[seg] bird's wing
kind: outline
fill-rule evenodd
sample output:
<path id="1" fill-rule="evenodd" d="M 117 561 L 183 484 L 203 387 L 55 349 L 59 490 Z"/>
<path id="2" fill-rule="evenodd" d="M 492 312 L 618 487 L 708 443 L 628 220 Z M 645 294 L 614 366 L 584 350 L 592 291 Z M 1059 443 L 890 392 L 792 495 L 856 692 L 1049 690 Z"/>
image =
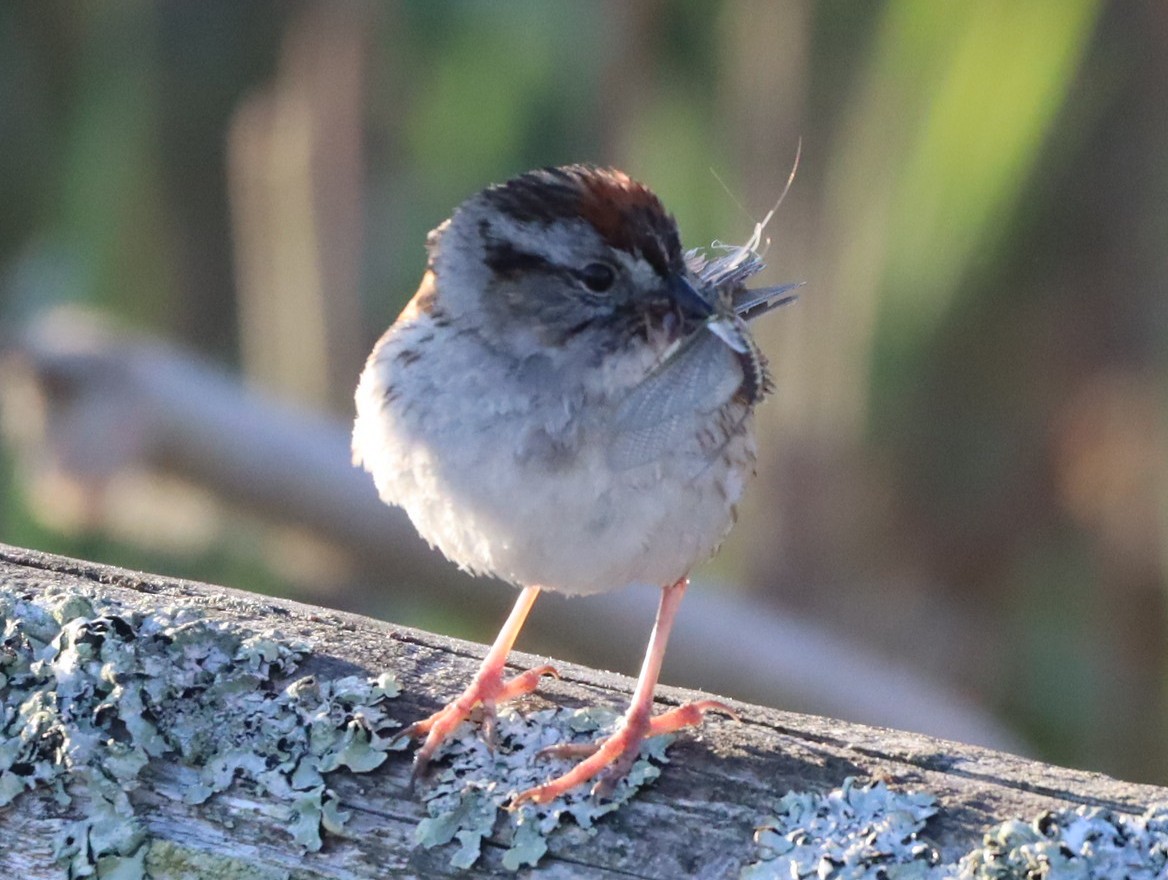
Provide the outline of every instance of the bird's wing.
<path id="1" fill-rule="evenodd" d="M 704 324 L 698 331 L 683 340 L 675 350 L 619 403 L 612 424 L 614 435 L 608 453 L 609 463 L 616 469 L 630 468 L 656 460 L 686 445 L 687 435 L 695 430 L 694 415 L 713 413 L 728 402 L 741 388 L 745 377 L 740 355 Z"/>

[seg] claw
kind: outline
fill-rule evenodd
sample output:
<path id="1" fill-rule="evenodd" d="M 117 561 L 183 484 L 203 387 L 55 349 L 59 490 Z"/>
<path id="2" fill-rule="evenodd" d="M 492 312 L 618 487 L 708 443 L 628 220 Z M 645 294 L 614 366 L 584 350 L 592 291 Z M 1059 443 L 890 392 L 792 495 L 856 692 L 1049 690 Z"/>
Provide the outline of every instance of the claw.
<path id="1" fill-rule="evenodd" d="M 675 708 L 651 719 L 647 736 L 655 736 L 674 732 L 685 727 L 696 726 L 701 723 L 705 713 L 713 711 L 727 716 L 736 721 L 741 721 L 739 714 L 725 703 L 710 699 L 691 702 Z"/>
<path id="2" fill-rule="evenodd" d="M 513 797 L 506 808 L 514 810 L 526 803 L 545 804 L 579 785 L 595 778 L 591 793 L 594 797 L 610 797 L 617 785 L 628 773 L 639 756 L 641 744 L 646 739 L 700 724 L 706 712 L 719 712 L 738 720 L 738 714 L 726 704 L 713 700 L 701 700 L 682 705 L 649 719 L 631 707 L 618 728 L 612 735 L 592 743 L 554 745 L 541 750 L 537 756 L 580 757 L 585 758 L 571 770 L 541 785 L 522 792 Z"/>
<path id="3" fill-rule="evenodd" d="M 514 698 L 535 690 L 543 676 L 548 675 L 559 678 L 558 672 L 551 665 L 544 665 L 521 673 L 507 680 L 502 679 L 501 670 L 484 668 L 460 696 L 427 718 L 418 721 L 396 734 L 392 741 L 425 737 L 424 741 L 415 754 L 408 789 L 412 791 L 418 779 L 422 777 L 435 753 L 461 723 L 469 718 L 476 707 L 481 707 L 483 736 L 490 748 L 494 746 L 496 704 L 500 701 Z"/>
<path id="4" fill-rule="evenodd" d="M 605 740 L 601 739 L 590 743 L 565 743 L 548 746 L 536 752 L 536 759 L 557 758 L 567 759 L 578 758 L 585 758 L 595 753 Z"/>

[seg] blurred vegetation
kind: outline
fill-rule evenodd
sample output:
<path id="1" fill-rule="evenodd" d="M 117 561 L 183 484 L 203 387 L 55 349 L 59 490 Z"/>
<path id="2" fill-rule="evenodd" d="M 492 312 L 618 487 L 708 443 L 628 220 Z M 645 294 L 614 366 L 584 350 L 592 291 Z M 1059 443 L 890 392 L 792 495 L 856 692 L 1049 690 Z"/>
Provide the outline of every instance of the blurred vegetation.
<path id="1" fill-rule="evenodd" d="M 264 173 L 277 183 L 297 158 L 298 112 L 342 114 L 304 140 L 317 198 L 335 194 L 334 223 L 273 228 L 295 257 L 316 244 L 352 247 L 357 278 L 321 260 L 317 292 L 339 318 L 320 367 L 292 346 L 293 362 L 322 374 L 328 393 L 312 400 L 343 417 L 362 356 L 417 285 L 426 233 L 473 190 L 533 166 L 585 160 L 616 164 L 652 185 L 676 214 L 688 244 L 744 240 L 782 187 L 801 137 L 804 155 L 794 190 L 769 228 L 768 281 L 806 280 L 802 301 L 759 330 L 775 364 L 780 392 L 764 411 L 762 476 L 718 565 L 763 600 L 804 611 L 946 679 L 998 710 L 1048 759 L 1168 784 L 1168 633 L 1164 595 L 1168 554 L 1168 52 L 1168 7 L 1161 4 L 958 2 L 547 2 L 477 3 L 67 2 L 0 5 L 0 321 L 10 342 L 24 321 L 50 306 L 77 301 L 189 347 L 293 398 L 297 380 L 266 371 L 264 353 L 304 326 L 265 335 L 248 260 L 248 187 Z M 100 527 L 64 531 L 37 517 L 13 453 L 0 458 L 0 540 L 255 589 L 278 587 L 284 576 L 267 569 L 247 525 L 225 543 L 173 551 L 112 540 Z"/>

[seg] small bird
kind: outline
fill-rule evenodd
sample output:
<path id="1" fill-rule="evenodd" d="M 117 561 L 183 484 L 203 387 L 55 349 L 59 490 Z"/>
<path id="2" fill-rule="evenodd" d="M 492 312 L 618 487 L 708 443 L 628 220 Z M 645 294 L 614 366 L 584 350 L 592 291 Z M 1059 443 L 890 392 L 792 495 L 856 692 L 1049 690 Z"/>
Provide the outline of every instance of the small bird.
<path id="1" fill-rule="evenodd" d="M 616 169 L 575 165 L 530 171 L 471 197 L 427 237 L 428 264 L 419 289 L 373 350 L 359 380 L 352 445 L 354 461 L 371 473 L 383 501 L 404 508 L 421 536 L 469 573 L 494 576 L 522 588 L 518 600 L 472 682 L 456 700 L 402 732 L 425 740 L 415 755 L 415 775 L 422 771 L 446 737 L 480 705 L 489 738 L 497 703 L 531 691 L 555 669 L 546 665 L 505 680 L 504 662 L 535 599 L 543 588 L 579 596 L 641 583 L 662 588 L 659 610 L 630 707 L 612 735 L 594 745 L 561 747 L 558 753 L 583 758 L 571 771 L 516 796 L 512 803 L 544 803 L 594 778 L 593 794 L 606 796 L 633 765 L 643 739 L 700 723 L 705 711 L 731 711 L 716 700 L 700 700 L 652 717 L 653 696 L 668 636 L 692 568 L 713 554 L 728 532 L 756 459 L 752 412 L 771 387 L 767 365 L 745 322 L 793 299 L 792 285 L 748 290 L 744 281 L 763 267 L 756 253 L 761 223 L 751 243 L 713 257 L 683 252 L 676 222 L 649 189 Z"/>

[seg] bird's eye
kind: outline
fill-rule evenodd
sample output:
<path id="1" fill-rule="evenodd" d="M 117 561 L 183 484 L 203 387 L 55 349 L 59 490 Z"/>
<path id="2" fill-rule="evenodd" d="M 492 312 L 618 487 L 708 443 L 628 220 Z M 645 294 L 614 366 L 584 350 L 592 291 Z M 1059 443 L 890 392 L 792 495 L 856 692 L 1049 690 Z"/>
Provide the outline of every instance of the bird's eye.
<path id="1" fill-rule="evenodd" d="M 578 276 L 583 283 L 591 290 L 595 292 L 602 292 L 610 289 L 615 280 L 615 272 L 607 263 L 595 262 L 587 265 L 579 271 Z"/>

